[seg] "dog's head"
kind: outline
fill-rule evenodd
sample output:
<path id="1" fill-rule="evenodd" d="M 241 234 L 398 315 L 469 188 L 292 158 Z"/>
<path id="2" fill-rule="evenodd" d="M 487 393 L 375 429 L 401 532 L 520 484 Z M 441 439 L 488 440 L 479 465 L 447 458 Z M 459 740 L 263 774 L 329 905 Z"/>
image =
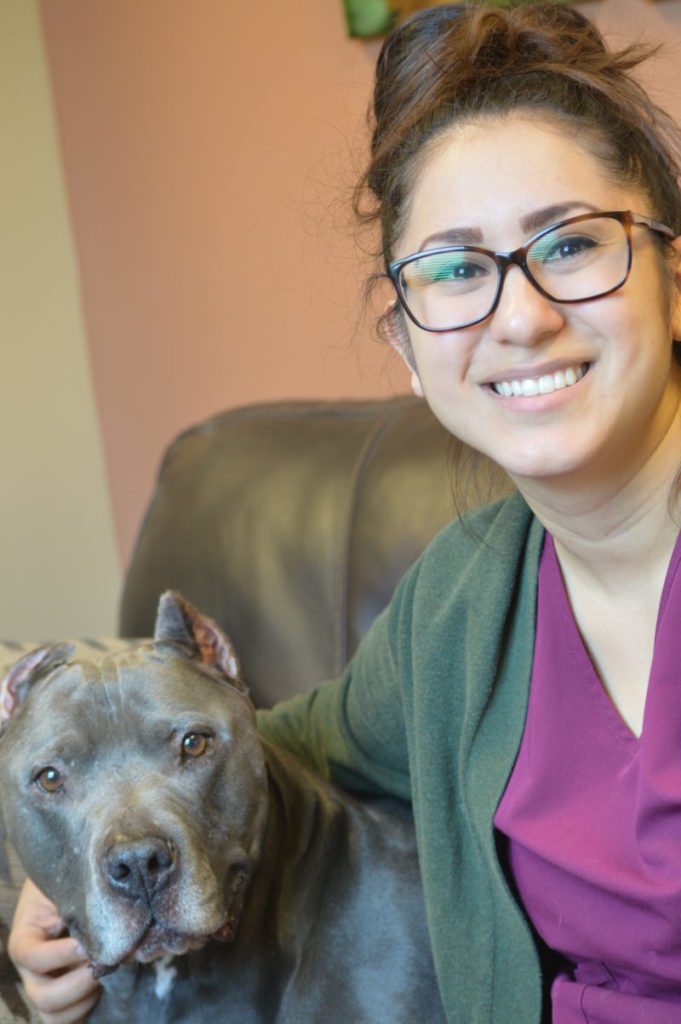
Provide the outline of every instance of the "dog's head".
<path id="1" fill-rule="evenodd" d="M 62 644 L 44 647 L 17 662 L 0 686 L 0 800 L 7 831 L 29 876 L 55 902 L 66 925 L 90 953 L 98 975 L 128 959 L 147 961 L 168 953 L 180 954 L 212 938 L 233 939 L 249 877 L 259 856 L 266 823 L 267 776 L 253 711 L 231 643 L 218 627 L 177 594 L 168 591 L 160 600 L 153 642 L 144 642 L 95 662 L 73 660 L 74 647 Z"/>

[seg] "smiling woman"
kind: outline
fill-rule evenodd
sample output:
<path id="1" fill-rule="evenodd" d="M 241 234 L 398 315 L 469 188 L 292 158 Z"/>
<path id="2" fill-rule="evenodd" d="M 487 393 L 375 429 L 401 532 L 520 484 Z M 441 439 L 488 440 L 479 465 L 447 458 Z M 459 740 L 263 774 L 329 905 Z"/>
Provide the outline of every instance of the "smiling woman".
<path id="1" fill-rule="evenodd" d="M 449 1020 L 619 1024 L 671 1021 L 681 1008 L 678 962 L 681 878 L 681 774 L 675 738 L 681 725 L 674 664 L 681 600 L 676 476 L 681 457 L 681 369 L 673 354 L 681 332 L 681 198 L 679 186 L 679 131 L 630 76 L 646 53 L 638 47 L 610 53 L 597 31 L 578 11 L 552 4 L 521 5 L 504 14 L 487 5 L 449 4 L 418 13 L 388 37 L 378 58 L 370 164 L 357 190 L 358 211 L 381 226 L 382 253 L 376 278 L 394 287 L 380 327 L 408 365 L 416 389 L 451 433 L 492 458 L 512 476 L 520 494 L 439 536 L 395 594 L 389 615 L 371 632 L 343 680 L 304 704 L 277 708 L 262 725 L 274 738 L 310 753 L 328 770 L 378 782 L 386 768 L 410 772 L 434 950 Z"/>
<path id="2" fill-rule="evenodd" d="M 492 117 L 445 132 L 421 166 L 402 233 L 395 243 L 399 301 L 409 314 L 409 350 L 431 408 L 451 432 L 495 460 L 538 500 L 551 479 L 561 477 L 561 486 L 593 498 L 596 481 L 613 495 L 631 479 L 674 428 L 680 381 L 670 370 L 671 351 L 660 248 L 674 239 L 674 232 L 650 220 L 649 199 L 637 188 L 613 182 L 596 156 L 579 144 L 551 117 L 517 113 Z M 443 256 L 422 254 L 444 237 L 476 239 L 473 248 L 449 247 L 449 257 L 478 259 L 466 265 L 466 282 L 423 282 L 407 269 Z M 586 210 L 637 212 L 596 217 Z M 545 225 L 529 243 L 524 231 Z M 550 224 L 557 211 L 575 216 Z M 556 373 L 572 386 L 555 388 Z M 681 311 L 675 309 L 676 328 L 681 333 Z M 651 308 L 647 297 L 657 294 L 660 301 Z"/>

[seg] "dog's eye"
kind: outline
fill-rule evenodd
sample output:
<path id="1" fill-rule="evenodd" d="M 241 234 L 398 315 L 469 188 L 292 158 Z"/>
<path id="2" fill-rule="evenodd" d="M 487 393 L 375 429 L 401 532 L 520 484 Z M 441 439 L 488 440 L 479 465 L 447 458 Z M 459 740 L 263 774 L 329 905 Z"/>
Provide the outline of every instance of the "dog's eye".
<path id="1" fill-rule="evenodd" d="M 200 757 L 207 752 L 211 744 L 211 737 L 205 734 L 196 732 L 191 732 L 184 736 L 182 742 L 182 752 L 185 757 L 195 759 Z"/>
<path id="2" fill-rule="evenodd" d="M 63 788 L 63 781 L 61 773 L 51 765 L 42 769 L 36 777 L 36 781 L 42 790 L 48 793 L 55 793 L 59 791 Z"/>

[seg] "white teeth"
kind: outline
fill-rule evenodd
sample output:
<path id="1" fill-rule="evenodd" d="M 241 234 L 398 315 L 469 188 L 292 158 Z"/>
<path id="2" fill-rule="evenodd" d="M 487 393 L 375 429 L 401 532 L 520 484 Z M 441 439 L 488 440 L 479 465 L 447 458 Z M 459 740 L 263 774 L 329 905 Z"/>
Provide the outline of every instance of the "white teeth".
<path id="1" fill-rule="evenodd" d="M 575 384 L 584 376 L 585 370 L 583 364 L 534 378 L 516 379 L 495 382 L 492 386 L 495 392 L 505 397 L 533 397 L 540 394 L 549 394 Z"/>

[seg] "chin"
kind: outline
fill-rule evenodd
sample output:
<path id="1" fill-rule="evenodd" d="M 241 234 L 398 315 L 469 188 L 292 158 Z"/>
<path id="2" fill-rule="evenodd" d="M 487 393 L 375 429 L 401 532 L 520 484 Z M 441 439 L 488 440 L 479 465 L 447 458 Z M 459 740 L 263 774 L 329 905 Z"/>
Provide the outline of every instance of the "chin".
<path id="1" fill-rule="evenodd" d="M 573 480 L 582 472 L 587 472 L 592 461 L 581 453 L 571 453 L 563 448 L 559 456 L 557 447 L 553 447 L 548 450 L 533 450 L 529 452 L 488 452 L 489 457 L 501 467 L 514 481 L 522 491 L 522 481 L 531 481 L 544 482 L 566 480 Z"/>

